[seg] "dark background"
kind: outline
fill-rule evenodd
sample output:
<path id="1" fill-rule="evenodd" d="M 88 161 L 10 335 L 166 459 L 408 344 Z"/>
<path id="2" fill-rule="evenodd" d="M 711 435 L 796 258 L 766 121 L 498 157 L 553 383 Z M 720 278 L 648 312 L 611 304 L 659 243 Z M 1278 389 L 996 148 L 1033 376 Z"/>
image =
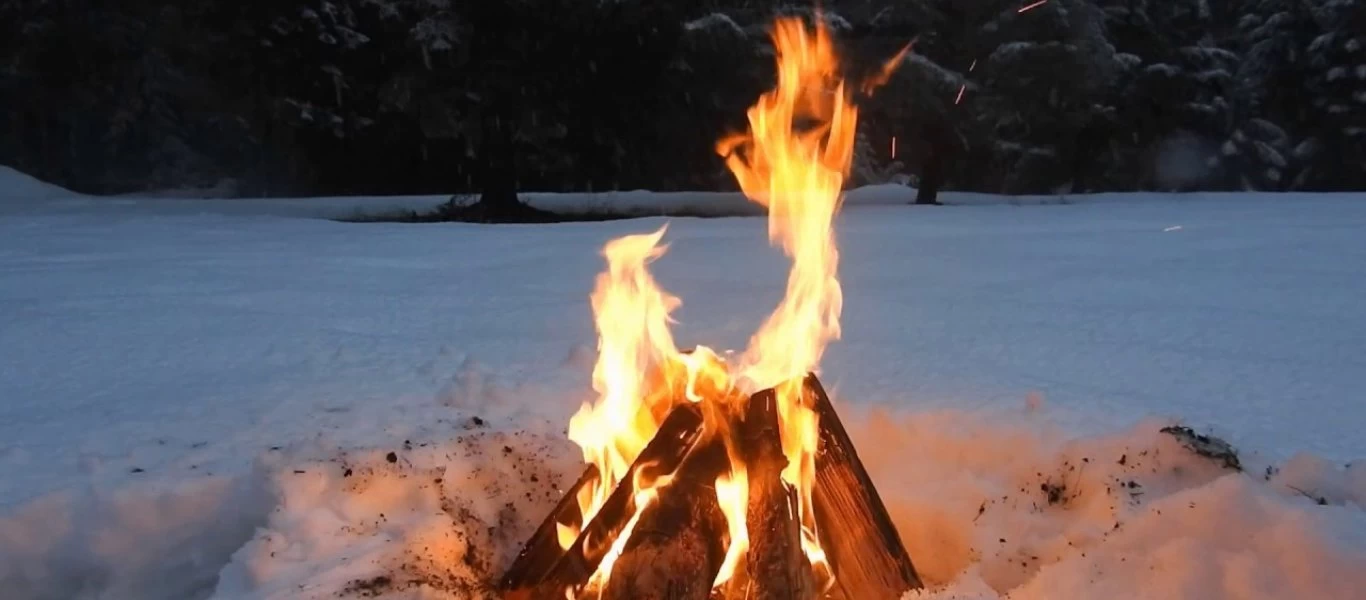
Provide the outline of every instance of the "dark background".
<path id="1" fill-rule="evenodd" d="M 807 5 L 737 0 L 253 0 L 188 1 L 0 0 L 0 163 L 88 194 L 216 186 L 238 195 L 470 193 L 489 188 L 556 191 L 627 189 L 732 189 L 734 185 L 712 148 L 718 136 L 743 126 L 744 111 L 771 83 L 773 63 L 766 28 L 777 13 L 811 13 Z M 886 87 L 864 104 L 853 184 L 884 182 L 908 174 L 944 182 L 946 188 L 1011 193 L 1120 190 L 1366 190 L 1366 0 L 1057 0 L 1020 14 L 1024 0 L 828 0 L 825 12 L 853 72 L 870 69 L 915 37 L 914 54 Z M 890 157 L 891 136 L 898 137 L 898 157 Z"/>

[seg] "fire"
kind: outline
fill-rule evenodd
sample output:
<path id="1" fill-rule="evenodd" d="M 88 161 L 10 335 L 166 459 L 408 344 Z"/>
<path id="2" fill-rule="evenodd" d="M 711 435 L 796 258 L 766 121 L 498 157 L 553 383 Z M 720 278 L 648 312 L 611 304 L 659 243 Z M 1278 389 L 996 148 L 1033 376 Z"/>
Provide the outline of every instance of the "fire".
<path id="1" fill-rule="evenodd" d="M 679 355 L 669 329 L 671 312 L 682 302 L 659 287 L 645 266 L 665 253 L 666 247 L 658 245 L 668 226 L 650 234 L 626 236 L 609 242 L 603 252 L 608 262 L 608 271 L 599 275 L 591 300 L 599 337 L 599 357 L 593 372 L 593 387 L 601 395 L 595 405 L 586 404 L 569 420 L 568 437 L 582 448 L 586 462 L 597 467 L 598 480 L 583 489 L 579 501 L 584 524 L 592 518 L 658 428 L 672 400 L 669 386 L 647 380 L 653 375 L 668 378 L 667 368 L 676 364 Z M 559 535 L 561 546 L 568 548 L 578 534 L 578 528 L 561 524 Z"/>
<path id="2" fill-rule="evenodd" d="M 839 65 L 832 41 L 822 25 L 810 30 L 798 17 L 777 21 L 772 36 L 777 53 L 778 83 L 748 111 L 749 131 L 722 139 L 716 147 L 748 198 L 768 208 L 769 241 L 782 248 L 792 261 L 784 297 L 733 365 L 703 346 L 685 354 L 677 349 L 670 332 L 671 312 L 681 305 L 678 298 L 661 289 L 647 267 L 666 252 L 660 241 L 666 230 L 614 239 L 604 247 L 608 268 L 598 278 L 591 298 L 599 340 L 599 358 L 592 375 L 598 401 L 583 406 L 569 423 L 569 437 L 582 448 L 585 461 L 595 466 L 599 477 L 578 496 L 582 524 L 589 522 L 616 488 L 676 402 L 693 402 L 703 407 L 705 435 L 720 437 L 729 453 L 729 471 L 715 480 L 716 498 L 727 521 L 727 553 L 713 586 L 722 586 L 734 577 L 748 547 L 746 519 L 749 491 L 746 469 L 733 450 L 728 427 L 740 399 L 759 389 L 776 389 L 782 451 L 787 460 L 781 480 L 797 492 L 803 551 L 823 582 L 830 583 L 812 506 L 819 419 L 802 390 L 801 379 L 817 368 L 827 343 L 839 338 L 842 291 L 837 275 L 839 257 L 832 224 L 842 201 L 842 189 L 852 161 L 858 112 L 851 93 L 857 89 L 869 90 L 885 81 L 908 49 L 904 49 L 862 86 L 848 86 L 839 75 Z M 636 522 L 672 479 L 671 473 L 650 481 L 638 471 L 629 484 L 634 496 L 634 515 L 587 586 L 600 591 Z M 559 544 L 567 549 L 579 534 L 580 526 L 560 523 Z"/>
<path id="3" fill-rule="evenodd" d="M 803 543 L 813 564 L 823 562 L 811 504 L 819 426 L 815 412 L 802 399 L 800 378 L 817 367 L 827 342 L 839 338 L 842 289 L 837 278 L 838 254 L 832 223 L 842 199 L 842 187 L 852 162 L 858 112 L 844 81 L 838 77 L 838 64 L 831 41 L 823 27 L 810 32 L 799 19 L 786 19 L 775 24 L 774 37 L 778 63 L 778 85 L 749 110 L 749 133 L 723 139 L 717 146 L 747 197 L 769 208 L 769 238 L 793 259 L 784 299 L 752 339 L 741 361 L 740 375 L 755 389 L 777 387 L 783 450 L 789 461 L 782 478 L 799 490 Z"/>
<path id="4" fill-rule="evenodd" d="M 713 584 L 713 588 L 722 586 L 733 577 L 740 561 L 748 548 L 748 538 L 746 510 L 748 503 L 748 480 L 747 473 L 743 465 L 733 466 L 731 473 L 718 478 L 715 484 L 719 504 L 727 522 L 730 541 L 727 552 L 720 570 Z"/>
<path id="5" fill-rule="evenodd" d="M 585 461 L 597 467 L 598 479 L 583 489 L 578 500 L 583 524 L 591 520 L 660 426 L 672 404 L 680 397 L 699 403 L 706 396 L 722 397 L 731 381 L 719 357 L 704 345 L 685 355 L 676 348 L 670 331 L 671 313 L 682 301 L 660 288 L 646 266 L 668 250 L 659 243 L 667 229 L 667 224 L 650 234 L 630 235 L 610 241 L 603 250 L 609 269 L 599 275 L 591 299 L 599 341 L 599 356 L 593 372 L 593 388 L 600 394 L 596 403 L 583 405 L 570 421 L 567 436 L 582 448 Z M 581 528 L 561 523 L 557 531 L 561 548 L 568 548 L 579 534 Z M 639 479 L 632 483 L 639 492 L 662 483 Z"/>

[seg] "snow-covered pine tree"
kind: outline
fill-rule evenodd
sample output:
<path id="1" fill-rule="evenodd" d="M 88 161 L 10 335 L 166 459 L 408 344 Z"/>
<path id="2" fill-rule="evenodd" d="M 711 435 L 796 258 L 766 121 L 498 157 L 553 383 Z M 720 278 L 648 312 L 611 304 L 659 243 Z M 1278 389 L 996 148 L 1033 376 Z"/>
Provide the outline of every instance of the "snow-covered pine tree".
<path id="1" fill-rule="evenodd" d="M 1107 103 L 1108 88 L 1122 70 L 1121 59 L 1105 37 L 1101 11 L 1085 0 L 1052 0 L 1031 10 L 1020 13 L 1017 2 L 988 3 L 998 9 L 976 31 L 983 58 L 976 70 L 984 79 L 981 93 L 974 106 L 973 117 L 991 136 L 991 163 L 995 170 L 983 174 L 1000 192 L 1013 193 L 1068 191 L 1083 183 L 1093 167 L 1090 159 L 1103 149 L 1104 140 L 1097 124 L 1114 110 Z"/>
<path id="2" fill-rule="evenodd" d="M 1235 189 L 1277 190 L 1290 188 L 1298 178 L 1301 162 L 1295 154 L 1307 154 L 1314 144 L 1303 144 L 1303 138 L 1313 111 L 1307 93 L 1308 60 L 1305 50 L 1320 32 L 1310 0 L 1246 0 L 1237 24 L 1243 47 L 1242 60 L 1235 74 L 1238 86 L 1234 108 L 1234 126 L 1229 137 L 1220 146 L 1219 166 L 1228 186 Z"/>
<path id="3" fill-rule="evenodd" d="M 1306 166 L 1292 184 L 1295 188 L 1323 190 L 1360 190 L 1366 187 L 1366 131 L 1366 3 L 1361 0 L 1317 0 L 1313 15 L 1322 32 L 1310 40 L 1304 52 L 1308 68 L 1306 87 L 1313 109 L 1306 118 L 1305 138 L 1295 149 L 1294 158 Z"/>
<path id="4" fill-rule="evenodd" d="M 1228 48 L 1230 35 L 1220 25 L 1222 17 L 1206 0 L 1177 0 L 1170 2 L 1150 2 L 1146 0 L 1101 0 L 1106 25 L 1124 68 L 1111 92 L 1118 114 L 1112 125 L 1105 188 L 1192 189 L 1220 186 L 1217 170 L 1218 146 L 1228 137 L 1231 119 L 1230 82 L 1240 57 Z"/>
<path id="5" fill-rule="evenodd" d="M 217 38 L 203 6 L 171 6 L 144 0 L 112 4 L 78 0 L 58 0 L 50 2 L 7 2 L 0 5 L 0 87 L 9 89 L 0 104 L 8 130 L 0 144 L 0 162 L 11 164 L 36 175 L 80 190 L 101 193 L 134 191 L 154 187 L 212 184 L 223 175 L 221 166 L 231 164 L 231 154 L 220 149 L 236 149 L 243 136 L 214 80 L 212 44 Z"/>

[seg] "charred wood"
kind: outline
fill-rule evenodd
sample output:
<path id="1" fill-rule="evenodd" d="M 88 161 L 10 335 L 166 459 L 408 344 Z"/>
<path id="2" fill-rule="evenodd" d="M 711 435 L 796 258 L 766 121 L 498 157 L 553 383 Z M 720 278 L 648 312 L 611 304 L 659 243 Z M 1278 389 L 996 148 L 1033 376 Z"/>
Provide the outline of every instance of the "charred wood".
<path id="1" fill-rule="evenodd" d="M 582 516 L 578 501 L 579 494 L 586 486 L 595 485 L 598 480 L 598 469 L 590 464 L 574 485 L 567 490 L 557 505 L 534 532 L 500 581 L 501 590 L 511 590 L 533 586 L 543 578 L 564 553 L 559 541 L 558 532 L 561 525 L 582 529 Z"/>
<path id="2" fill-rule="evenodd" d="M 749 497 L 746 514 L 746 523 L 750 546 L 746 555 L 742 598 L 749 600 L 803 600 L 814 596 L 811 566 L 802 549 L 797 491 L 782 480 L 781 474 L 789 462 L 783 453 L 776 392 L 770 389 L 759 392 L 750 398 L 743 425 L 738 436 L 741 455 L 747 469 Z"/>
<path id="3" fill-rule="evenodd" d="M 597 513 L 584 527 L 575 541 L 541 578 L 522 578 L 537 590 L 557 590 L 559 595 L 546 596 L 559 600 L 563 598 L 563 590 L 587 582 L 611 547 L 613 542 L 636 512 L 633 484 L 639 473 L 647 478 L 674 473 L 697 444 L 702 432 L 702 417 L 700 411 L 692 404 L 680 404 L 674 408 L 664 420 L 655 436 L 635 460 L 620 483 L 612 492 Z M 538 591 L 531 597 L 542 597 Z M 505 587 L 505 593 L 513 591 Z"/>
<path id="4" fill-rule="evenodd" d="M 670 484 L 660 491 L 658 499 L 645 510 L 625 544 L 621 556 L 614 565 L 601 598 L 615 600 L 705 600 L 710 596 L 712 585 L 724 559 L 725 549 L 721 543 L 727 520 L 719 507 L 714 481 L 728 467 L 724 445 L 713 443 L 701 448 L 686 460 Z"/>

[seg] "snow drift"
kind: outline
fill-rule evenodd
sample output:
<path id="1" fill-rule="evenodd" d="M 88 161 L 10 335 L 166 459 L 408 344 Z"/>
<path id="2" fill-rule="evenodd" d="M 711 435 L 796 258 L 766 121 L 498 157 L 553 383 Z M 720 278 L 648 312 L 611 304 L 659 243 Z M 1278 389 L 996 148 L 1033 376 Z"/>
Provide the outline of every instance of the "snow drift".
<path id="1" fill-rule="evenodd" d="M 56 185 L 45 182 L 7 166 L 0 165 L 0 204 L 57 199 L 73 198 L 80 195 Z"/>
<path id="2" fill-rule="evenodd" d="M 1129 598 L 1198 599 L 1349 598 L 1366 584 L 1366 468 L 1299 456 L 1280 466 L 1249 464 L 1240 472 L 1161 431 L 1167 422 L 1154 419 L 1108 435 L 1080 436 L 1058 429 L 1047 407 L 1032 399 L 1015 410 L 988 414 L 957 411 L 909 412 L 895 408 L 851 405 L 835 399 L 928 588 L 908 598 Z M 263 452 L 249 481 L 214 479 L 183 484 L 176 491 L 127 491 L 76 509 L 64 495 L 39 501 L 0 522 L 0 582 L 18 598 L 114 597 L 123 598 L 406 598 L 495 599 L 491 585 L 581 468 L 578 452 L 552 421 L 509 415 L 486 401 L 521 393 L 486 381 L 469 380 L 444 393 L 440 428 L 379 447 L 344 447 L 325 452 L 313 442 Z"/>
<path id="3" fill-rule="evenodd" d="M 958 412 L 902 413 L 879 410 L 857 410 L 851 430 L 930 590 L 912 598 L 1275 598 L 1297 597 L 1348 598 L 1366 585 L 1366 512 L 1366 481 L 1359 466 L 1321 471 L 1290 465 L 1273 477 L 1229 471 L 1222 463 L 1200 456 L 1150 422 L 1107 436 L 1070 438 L 1049 427 L 1045 415 L 987 417 Z M 272 478 L 276 509 L 222 571 L 215 598 L 310 598 L 371 597 L 496 598 L 489 587 L 580 469 L 574 447 L 555 433 L 510 429 L 470 416 L 455 439 L 341 453 L 329 459 L 282 464 Z M 1291 477 L 1310 490 L 1338 490 L 1324 505 L 1283 483 Z"/>

